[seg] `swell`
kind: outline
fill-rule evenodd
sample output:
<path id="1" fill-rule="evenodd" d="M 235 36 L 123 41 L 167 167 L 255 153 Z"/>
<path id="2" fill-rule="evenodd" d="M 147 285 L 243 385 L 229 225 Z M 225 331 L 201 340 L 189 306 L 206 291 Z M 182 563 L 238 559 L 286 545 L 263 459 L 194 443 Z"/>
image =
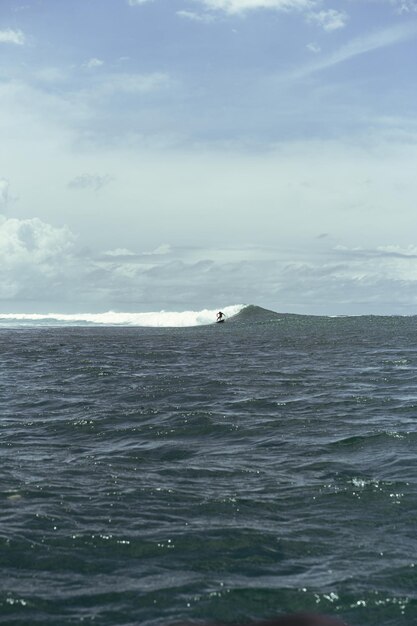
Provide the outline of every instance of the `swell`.
<path id="1" fill-rule="evenodd" d="M 121 312 L 109 311 L 102 313 L 77 313 L 73 314 L 61 313 L 0 313 L 0 325 L 5 326 L 97 326 L 132 326 L 162 328 L 178 328 L 209 325 L 215 323 L 218 309 L 201 309 L 203 310 L 171 311 L 143 312 Z M 222 309 L 227 319 L 231 319 L 242 311 L 246 305 L 238 304 L 224 306 Z"/>

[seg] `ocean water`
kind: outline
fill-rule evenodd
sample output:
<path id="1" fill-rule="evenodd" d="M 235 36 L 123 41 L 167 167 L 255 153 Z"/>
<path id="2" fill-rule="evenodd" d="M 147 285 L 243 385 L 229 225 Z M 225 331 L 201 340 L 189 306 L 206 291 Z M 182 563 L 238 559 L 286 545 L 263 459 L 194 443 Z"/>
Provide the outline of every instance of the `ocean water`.
<path id="1" fill-rule="evenodd" d="M 215 312 L 185 313 L 162 329 L 161 314 L 139 319 L 69 317 L 0 316 L 0 574 L 0 624 L 45 625 L 153 626 L 184 621 L 242 623 L 305 609 L 339 616 L 352 626 L 409 626 L 417 623 L 417 317 L 314 317 L 278 314 L 251 306 L 229 308 L 226 324 L 209 324 Z"/>

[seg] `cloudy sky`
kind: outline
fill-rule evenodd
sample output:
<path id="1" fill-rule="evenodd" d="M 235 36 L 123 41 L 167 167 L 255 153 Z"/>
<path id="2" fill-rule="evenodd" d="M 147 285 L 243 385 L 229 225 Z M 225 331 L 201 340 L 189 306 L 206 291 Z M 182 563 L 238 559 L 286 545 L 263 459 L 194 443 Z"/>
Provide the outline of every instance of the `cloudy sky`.
<path id="1" fill-rule="evenodd" d="M 417 0 L 0 0 L 0 312 L 194 310 L 250 302 L 279 311 L 306 313 L 417 313 Z"/>

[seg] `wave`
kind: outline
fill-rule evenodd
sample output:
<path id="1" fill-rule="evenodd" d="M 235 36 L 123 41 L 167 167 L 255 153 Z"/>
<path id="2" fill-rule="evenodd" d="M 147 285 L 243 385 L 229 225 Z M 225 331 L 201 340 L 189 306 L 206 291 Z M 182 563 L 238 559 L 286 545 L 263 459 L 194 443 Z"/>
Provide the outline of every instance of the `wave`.
<path id="1" fill-rule="evenodd" d="M 284 314 L 280 313 L 254 305 L 245 305 L 233 319 L 234 322 L 253 323 L 265 323 L 282 319 L 283 317 L 287 318 L 292 317 L 300 317 L 296 315 L 286 313 Z"/>
<path id="2" fill-rule="evenodd" d="M 209 325 L 215 323 L 218 309 L 204 309 L 199 311 L 190 311 L 174 312 L 166 311 L 139 313 L 128 313 L 111 311 L 100 313 L 82 313 L 76 314 L 54 313 L 41 314 L 37 313 L 0 313 L 0 326 L 88 326 L 92 325 L 109 326 L 168 327 L 189 327 Z M 259 308 L 241 304 L 236 304 L 222 308 L 227 320 L 235 318 L 246 309 Z"/>

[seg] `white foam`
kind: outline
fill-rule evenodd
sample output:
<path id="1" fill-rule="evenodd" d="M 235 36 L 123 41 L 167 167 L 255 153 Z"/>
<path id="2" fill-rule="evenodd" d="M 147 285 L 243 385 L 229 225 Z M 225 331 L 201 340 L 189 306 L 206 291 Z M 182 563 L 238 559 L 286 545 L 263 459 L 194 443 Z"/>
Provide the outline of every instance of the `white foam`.
<path id="1" fill-rule="evenodd" d="M 112 325 L 154 327 L 188 327 L 208 325 L 215 322 L 218 309 L 206 309 L 199 311 L 193 311 L 171 312 L 167 311 L 140 313 L 127 313 L 110 311 L 102 313 L 63 314 L 59 313 L 36 314 L 16 313 L 0 314 L 0 324 L 18 322 L 27 325 L 35 325 L 39 322 L 43 325 L 53 324 L 68 325 L 92 324 L 112 326 Z M 225 307 L 221 309 L 225 314 L 226 319 L 236 315 L 247 306 L 239 304 Z"/>

